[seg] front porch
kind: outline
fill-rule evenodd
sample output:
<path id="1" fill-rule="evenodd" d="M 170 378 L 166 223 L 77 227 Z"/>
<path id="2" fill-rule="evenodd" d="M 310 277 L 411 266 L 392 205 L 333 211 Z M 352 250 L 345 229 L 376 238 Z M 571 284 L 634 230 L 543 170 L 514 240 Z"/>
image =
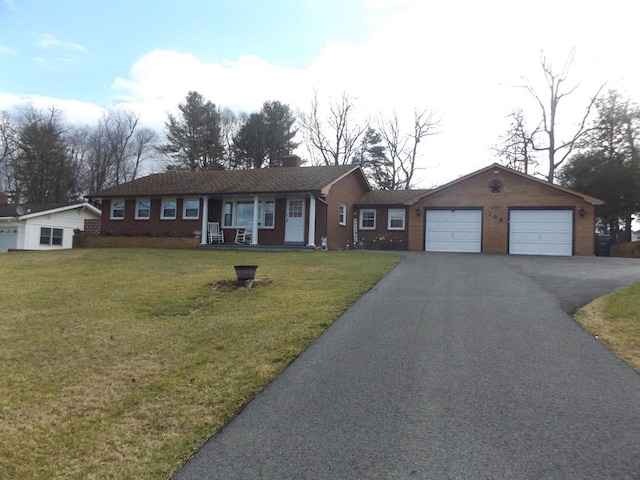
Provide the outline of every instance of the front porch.
<path id="1" fill-rule="evenodd" d="M 202 214 L 202 223 L 200 233 L 202 248 L 238 249 L 255 248 L 280 251 L 295 250 L 312 250 L 317 248 L 319 238 L 316 237 L 319 209 L 322 219 L 327 206 L 312 193 L 298 193 L 289 195 L 205 195 L 201 196 Z"/>

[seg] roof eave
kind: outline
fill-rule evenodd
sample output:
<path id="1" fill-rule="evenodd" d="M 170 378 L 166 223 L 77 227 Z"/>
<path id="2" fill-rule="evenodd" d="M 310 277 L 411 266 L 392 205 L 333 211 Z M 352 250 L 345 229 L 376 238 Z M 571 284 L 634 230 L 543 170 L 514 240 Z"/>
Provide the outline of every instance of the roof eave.
<path id="1" fill-rule="evenodd" d="M 486 167 L 461 177 L 427 192 L 420 196 L 405 202 L 408 206 L 422 199 L 437 193 L 474 177 L 485 173 L 492 170 L 498 169 L 505 172 L 546 186 L 580 198 L 593 205 L 603 205 L 605 202 L 594 197 L 563 187 L 559 186 L 504 166 L 497 163 L 494 163 Z"/>
<path id="2" fill-rule="evenodd" d="M 101 215 L 101 210 L 87 202 L 79 203 L 42 211 L 30 213 L 16 217 L 17 219 L 21 220 L 25 220 L 36 217 L 45 215 L 49 215 L 79 208 L 83 209 L 87 209 L 93 211 L 97 215 Z"/>

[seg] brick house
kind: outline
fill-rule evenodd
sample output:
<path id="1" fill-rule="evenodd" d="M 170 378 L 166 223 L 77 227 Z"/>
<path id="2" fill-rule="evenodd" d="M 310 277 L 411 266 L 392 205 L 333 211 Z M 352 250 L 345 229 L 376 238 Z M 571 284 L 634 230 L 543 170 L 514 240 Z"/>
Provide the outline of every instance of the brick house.
<path id="1" fill-rule="evenodd" d="M 594 207 L 603 203 L 599 200 L 531 177 L 495 164 L 431 190 L 376 191 L 371 189 L 360 167 L 356 165 L 301 167 L 299 157 L 292 156 L 283 158 L 282 167 L 250 170 L 161 173 L 151 175 L 95 193 L 90 198 L 102 201 L 101 235 L 152 236 L 167 237 L 198 236 L 201 246 L 208 243 L 207 230 L 209 221 L 219 223 L 226 244 L 234 244 L 238 229 L 252 229 L 251 245 L 294 245 L 312 247 L 323 245 L 324 238 L 328 249 L 360 248 L 377 249 L 565 255 L 593 255 Z"/>
<path id="2" fill-rule="evenodd" d="M 327 247 L 331 249 L 345 248 L 351 241 L 350 225 L 346 220 L 353 217 L 353 205 L 363 192 L 371 190 L 362 171 L 357 165 L 301 167 L 299 158 L 295 156 L 284 157 L 281 167 L 248 170 L 183 172 L 154 174 L 92 194 L 91 198 L 102 201 L 101 235 L 180 237 L 199 235 L 201 244 L 207 244 L 208 222 L 218 222 L 226 244 L 234 244 L 237 229 L 252 229 L 251 245 L 262 245 L 320 246 L 323 237 L 327 239 Z"/>

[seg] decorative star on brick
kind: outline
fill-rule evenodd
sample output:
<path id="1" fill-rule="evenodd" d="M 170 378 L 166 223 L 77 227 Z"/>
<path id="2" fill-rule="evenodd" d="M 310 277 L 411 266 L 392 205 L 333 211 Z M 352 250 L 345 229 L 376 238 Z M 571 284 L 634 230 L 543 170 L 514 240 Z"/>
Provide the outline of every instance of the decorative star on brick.
<path id="1" fill-rule="evenodd" d="M 488 184 L 491 193 L 499 193 L 501 192 L 504 185 L 503 184 L 500 180 L 496 179 L 494 179 Z"/>

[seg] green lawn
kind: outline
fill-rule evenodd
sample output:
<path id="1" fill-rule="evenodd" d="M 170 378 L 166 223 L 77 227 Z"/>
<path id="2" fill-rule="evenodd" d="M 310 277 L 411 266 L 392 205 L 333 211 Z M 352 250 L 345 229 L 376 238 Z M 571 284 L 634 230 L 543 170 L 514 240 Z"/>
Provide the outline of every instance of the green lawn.
<path id="1" fill-rule="evenodd" d="M 586 330 L 595 335 L 606 345 L 634 368 L 640 374 L 640 282 L 595 300 L 577 312 L 576 319 Z"/>
<path id="2" fill-rule="evenodd" d="M 19 252 L 0 255 L 0 366 L 0 479 L 167 479 L 203 441 L 264 386 L 363 293 L 371 287 L 400 260 L 398 256 L 359 251 L 286 253 L 148 249 L 80 249 L 56 252 Z M 234 279 L 234 264 L 258 264 L 257 277 L 268 281 L 251 289 L 215 289 L 214 283 Z"/>

